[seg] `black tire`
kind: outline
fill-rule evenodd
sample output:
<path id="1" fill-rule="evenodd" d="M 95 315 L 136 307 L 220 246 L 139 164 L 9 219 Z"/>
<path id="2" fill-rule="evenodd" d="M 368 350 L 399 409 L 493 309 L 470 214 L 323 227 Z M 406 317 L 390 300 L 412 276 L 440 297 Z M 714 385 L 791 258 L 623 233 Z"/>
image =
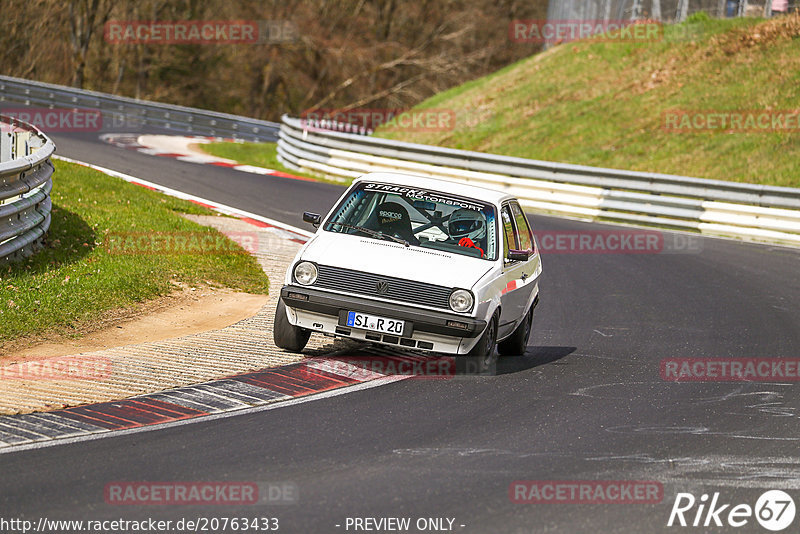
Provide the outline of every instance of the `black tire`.
<path id="1" fill-rule="evenodd" d="M 495 315 L 487 326 L 483 334 L 473 349 L 463 358 L 466 365 L 465 374 L 492 375 L 496 374 L 496 367 L 498 355 L 495 349 L 496 344 L 498 321 L 497 315 Z"/>
<path id="2" fill-rule="evenodd" d="M 311 332 L 305 329 L 292 325 L 287 318 L 285 305 L 282 299 L 279 299 L 276 310 L 273 331 L 273 337 L 275 345 L 285 350 L 298 353 L 302 351 L 308 342 Z"/>
<path id="3" fill-rule="evenodd" d="M 498 353 L 503 356 L 522 355 L 524 354 L 530 334 L 533 318 L 533 307 L 530 308 L 523 321 L 520 324 L 510 336 L 498 344 Z"/>

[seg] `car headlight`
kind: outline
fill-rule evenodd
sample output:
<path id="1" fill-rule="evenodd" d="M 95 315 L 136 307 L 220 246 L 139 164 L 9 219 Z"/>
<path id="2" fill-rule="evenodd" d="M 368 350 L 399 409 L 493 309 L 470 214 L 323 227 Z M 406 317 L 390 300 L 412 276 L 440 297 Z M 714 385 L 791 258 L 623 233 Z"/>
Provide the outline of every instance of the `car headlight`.
<path id="1" fill-rule="evenodd" d="M 316 281 L 318 274 L 317 266 L 310 262 L 302 261 L 295 266 L 294 271 L 294 277 L 298 284 L 306 286 L 311 285 Z"/>
<path id="2" fill-rule="evenodd" d="M 469 291 L 461 289 L 457 289 L 451 293 L 449 300 L 449 304 L 452 310 L 458 312 L 468 312 L 472 309 L 474 302 L 473 294 Z"/>

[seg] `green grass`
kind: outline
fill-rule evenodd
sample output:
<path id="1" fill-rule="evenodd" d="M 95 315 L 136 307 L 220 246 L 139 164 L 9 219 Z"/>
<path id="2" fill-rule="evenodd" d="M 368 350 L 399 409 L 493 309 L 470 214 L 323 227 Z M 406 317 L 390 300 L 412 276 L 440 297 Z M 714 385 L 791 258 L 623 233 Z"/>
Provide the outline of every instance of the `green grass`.
<path id="1" fill-rule="evenodd" d="M 244 164 L 273 169 L 290 174 L 330 183 L 342 184 L 343 182 L 326 179 L 313 174 L 292 170 L 282 165 L 277 157 L 277 143 L 219 142 L 217 143 L 197 144 L 200 149 L 212 155 L 233 160 Z"/>
<path id="2" fill-rule="evenodd" d="M 0 267 L 0 344 L 23 336 L 43 333 L 69 335 L 77 333 L 109 311 L 125 308 L 169 293 L 175 289 L 175 283 L 232 288 L 253 293 L 267 294 L 269 281 L 254 258 L 214 230 L 187 220 L 180 213 L 213 215 L 214 213 L 192 203 L 166 196 L 77 165 L 55 161 L 52 219 L 46 247 L 36 255 L 22 262 Z M 209 234 L 224 241 L 235 253 L 209 254 L 110 254 L 105 242 L 112 236 L 131 232 L 151 234 L 155 232 L 187 232 Z"/>
<path id="3" fill-rule="evenodd" d="M 800 16 L 764 20 L 750 18 L 714 20 L 700 14 L 681 25 L 666 27 L 663 41 L 645 43 L 582 42 L 562 44 L 489 75 L 436 95 L 417 107 L 452 110 L 457 118 L 454 130 L 425 132 L 379 130 L 376 135 L 388 138 L 551 161 L 776 185 L 800 186 L 800 128 L 792 132 L 669 132 L 664 127 L 663 112 L 673 110 L 709 111 L 774 110 L 800 110 Z"/>

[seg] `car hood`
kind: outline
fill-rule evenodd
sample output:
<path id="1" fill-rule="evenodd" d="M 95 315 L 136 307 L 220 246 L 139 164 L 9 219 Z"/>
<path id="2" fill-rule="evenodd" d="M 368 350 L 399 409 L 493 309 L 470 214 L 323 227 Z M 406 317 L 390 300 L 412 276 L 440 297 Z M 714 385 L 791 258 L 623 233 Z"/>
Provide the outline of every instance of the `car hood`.
<path id="1" fill-rule="evenodd" d="M 325 232 L 312 240 L 302 254 L 302 259 L 324 265 L 355 270 L 449 287 L 471 288 L 494 265 L 490 261 L 441 251 L 413 246 L 409 247 L 386 240 L 379 240 L 330 232 Z"/>

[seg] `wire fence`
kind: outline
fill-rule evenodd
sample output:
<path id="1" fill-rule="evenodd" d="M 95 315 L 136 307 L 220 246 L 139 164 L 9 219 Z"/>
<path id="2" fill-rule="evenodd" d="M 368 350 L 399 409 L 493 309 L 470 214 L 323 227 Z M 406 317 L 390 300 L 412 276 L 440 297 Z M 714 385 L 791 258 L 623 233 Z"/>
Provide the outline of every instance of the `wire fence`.
<path id="1" fill-rule="evenodd" d="M 584 20 L 613 21 L 652 19 L 668 23 L 684 21 L 689 16 L 697 12 L 704 12 L 715 18 L 750 16 L 764 16 L 768 17 L 772 15 L 772 0 L 751 1 L 745 0 L 550 0 L 548 6 L 548 20 Z M 797 9 L 798 0 L 788 2 L 789 11 Z"/>

